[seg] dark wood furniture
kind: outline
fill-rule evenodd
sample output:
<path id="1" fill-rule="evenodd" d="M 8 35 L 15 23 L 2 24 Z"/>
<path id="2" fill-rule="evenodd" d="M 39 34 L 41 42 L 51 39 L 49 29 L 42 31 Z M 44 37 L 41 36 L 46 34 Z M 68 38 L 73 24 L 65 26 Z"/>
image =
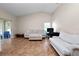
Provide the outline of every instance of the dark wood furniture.
<path id="1" fill-rule="evenodd" d="M 21 37 L 19 38 L 24 38 L 24 34 L 18 34 L 14 35 L 18 38 Z"/>

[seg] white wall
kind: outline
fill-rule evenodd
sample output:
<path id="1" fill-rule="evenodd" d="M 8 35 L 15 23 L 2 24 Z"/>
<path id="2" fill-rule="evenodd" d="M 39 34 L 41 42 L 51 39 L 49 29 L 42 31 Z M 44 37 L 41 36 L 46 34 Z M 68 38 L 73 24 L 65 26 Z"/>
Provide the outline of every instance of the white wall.
<path id="1" fill-rule="evenodd" d="M 0 19 L 9 20 L 13 21 L 12 22 L 12 35 L 14 35 L 16 31 L 16 26 L 15 28 L 16 24 L 15 26 L 16 22 L 15 24 L 16 21 L 15 20 L 16 18 L 8 13 L 4 10 L 0 8 Z"/>
<path id="2" fill-rule="evenodd" d="M 24 33 L 29 30 L 43 30 L 44 28 L 44 23 L 46 22 L 50 22 L 51 24 L 51 15 L 48 13 L 43 13 L 39 12 L 41 13 L 36 13 L 26 16 L 17 17 L 17 33 Z"/>
<path id="3" fill-rule="evenodd" d="M 58 29 L 57 27 L 57 31 L 63 31 L 73 33 L 79 33 L 79 4 L 62 4 L 55 12 L 52 17 L 53 20 L 55 20 L 55 24 L 56 22 Z"/>

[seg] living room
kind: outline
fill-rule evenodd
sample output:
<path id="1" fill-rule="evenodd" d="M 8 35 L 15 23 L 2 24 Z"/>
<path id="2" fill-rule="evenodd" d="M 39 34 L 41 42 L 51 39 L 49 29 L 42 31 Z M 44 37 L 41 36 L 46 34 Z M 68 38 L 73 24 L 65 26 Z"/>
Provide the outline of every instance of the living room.
<path id="1" fill-rule="evenodd" d="M 0 29 L 0 51 L 1 51 L 0 55 L 5 56 L 5 55 L 9 56 L 13 55 L 11 56 L 21 56 L 19 55 L 24 56 L 57 56 L 61 55 L 60 56 L 64 55 L 64 56 L 68 55 L 70 56 L 77 55 L 75 56 L 79 55 L 78 52 L 79 49 L 78 48 L 79 29 L 79 22 L 78 18 L 79 20 L 78 14 L 79 16 L 79 4 L 77 3 L 62 3 L 64 4 L 60 3 L 18 3 L 20 4 L 16 3 L 12 3 L 14 4 L 10 3 L 10 4 L 6 3 L 2 3 L 1 5 L 0 3 L 0 26 L 1 24 Z M 48 34 L 47 36 L 47 30 L 48 28 L 52 28 L 55 33 L 56 31 L 56 34 L 52 35 L 52 37 L 51 38 Z M 6 37 L 6 33 L 7 31 L 8 35 Z M 56 47 L 61 47 L 57 49 Z M 59 35 L 55 35 L 57 34 L 59 33 Z M 74 47 L 72 45 L 73 43 Z M 59 41 L 54 41 L 57 40 Z M 61 42 L 66 42 L 64 43 Z M 61 37 L 61 41 L 60 40 Z M 61 43 L 60 45 L 60 41 Z M 54 39 L 56 40 L 53 40 Z M 65 40 L 62 40 L 63 39 Z M 57 46 L 54 46 L 55 45 Z M 61 48 L 63 49 L 60 49 Z M 20 51 L 22 52 L 19 52 Z"/>

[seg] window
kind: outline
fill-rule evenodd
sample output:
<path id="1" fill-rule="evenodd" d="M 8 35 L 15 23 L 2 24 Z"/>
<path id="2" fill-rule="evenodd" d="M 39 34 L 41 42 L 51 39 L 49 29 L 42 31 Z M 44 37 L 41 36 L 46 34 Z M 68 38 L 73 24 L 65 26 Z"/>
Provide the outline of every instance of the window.
<path id="1" fill-rule="evenodd" d="M 4 31 L 9 31 L 11 35 L 11 21 L 4 21 Z"/>
<path id="2" fill-rule="evenodd" d="M 54 21 L 52 25 L 52 26 L 54 29 L 55 32 L 57 28 L 57 26 L 55 22 Z"/>
<path id="3" fill-rule="evenodd" d="M 50 28 L 51 26 L 52 25 L 48 22 L 49 23 L 44 23 L 44 31 L 47 32 L 47 28 Z"/>

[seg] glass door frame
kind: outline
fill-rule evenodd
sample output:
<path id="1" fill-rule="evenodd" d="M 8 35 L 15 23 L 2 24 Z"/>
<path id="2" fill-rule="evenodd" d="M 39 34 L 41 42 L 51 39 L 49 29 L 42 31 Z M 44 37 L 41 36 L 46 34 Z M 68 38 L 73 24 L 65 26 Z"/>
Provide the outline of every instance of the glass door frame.
<path id="1" fill-rule="evenodd" d="M 11 23 L 11 34 L 10 34 L 12 37 L 12 21 L 10 20 L 6 20 L 2 18 L 0 18 L 0 19 L 3 23 L 2 24 L 2 34 L 1 35 L 3 40 L 4 36 L 3 34 L 5 31 L 5 23 L 6 21 L 10 21 Z"/>

